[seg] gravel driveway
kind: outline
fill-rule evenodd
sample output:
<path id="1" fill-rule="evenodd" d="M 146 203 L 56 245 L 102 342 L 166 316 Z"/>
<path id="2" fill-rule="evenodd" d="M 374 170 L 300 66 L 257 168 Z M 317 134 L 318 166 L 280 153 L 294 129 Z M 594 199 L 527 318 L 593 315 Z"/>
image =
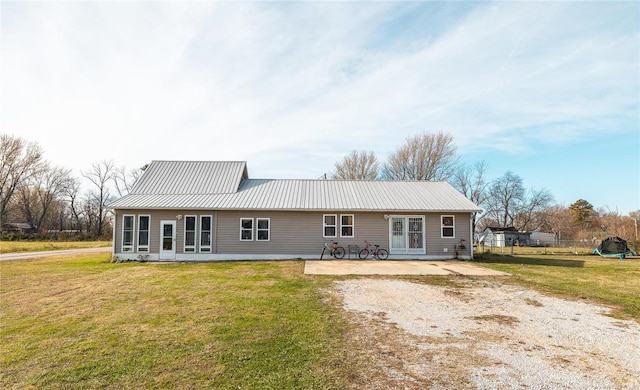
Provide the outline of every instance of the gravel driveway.
<path id="1" fill-rule="evenodd" d="M 353 335 L 370 371 L 356 374 L 356 387 L 366 386 L 370 388 L 443 389 L 458 388 L 481 389 L 640 389 L 640 325 L 635 322 L 616 319 L 605 315 L 609 310 L 600 306 L 550 297 L 519 287 L 484 281 L 462 280 L 446 287 L 399 280 L 360 279 L 337 282 L 337 293 L 354 324 Z"/>

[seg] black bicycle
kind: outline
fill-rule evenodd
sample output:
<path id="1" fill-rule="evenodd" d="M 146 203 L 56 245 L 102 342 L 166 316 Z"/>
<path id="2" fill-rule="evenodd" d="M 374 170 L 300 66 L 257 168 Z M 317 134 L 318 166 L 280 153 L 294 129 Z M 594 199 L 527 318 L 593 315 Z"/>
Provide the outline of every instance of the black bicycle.
<path id="1" fill-rule="evenodd" d="M 370 245 L 369 241 L 365 241 L 366 247 L 359 252 L 359 259 L 366 259 L 371 253 L 372 258 L 375 258 L 379 260 L 384 260 L 388 258 L 389 254 L 387 250 L 382 248 L 378 245 L 373 245 L 374 249 L 369 249 Z"/>
<path id="2" fill-rule="evenodd" d="M 323 250 L 321 256 L 321 260 L 326 252 L 332 256 L 337 259 L 341 259 L 343 258 L 345 254 L 345 250 L 343 247 L 339 246 L 337 242 L 333 242 L 330 246 L 328 242 L 325 242 Z"/>

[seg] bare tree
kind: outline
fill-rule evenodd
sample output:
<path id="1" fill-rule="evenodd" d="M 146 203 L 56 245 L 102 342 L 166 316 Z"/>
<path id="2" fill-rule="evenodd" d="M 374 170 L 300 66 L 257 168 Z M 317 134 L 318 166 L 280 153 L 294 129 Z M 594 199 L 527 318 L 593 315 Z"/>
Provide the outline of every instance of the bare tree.
<path id="1" fill-rule="evenodd" d="M 73 229 L 77 230 L 82 231 L 82 223 L 83 207 L 79 198 L 80 194 L 80 181 L 76 178 L 70 178 L 68 185 L 65 189 L 64 194 L 66 199 L 68 203 L 69 212 L 71 213 L 72 223 Z"/>
<path id="2" fill-rule="evenodd" d="M 112 179 L 115 169 L 113 161 L 102 160 L 101 162 L 93 163 L 90 169 L 82 172 L 82 176 L 90 181 L 96 188 L 91 192 L 90 197 L 94 200 L 86 203 L 96 210 L 88 210 L 85 206 L 85 211 L 95 219 L 95 223 L 91 223 L 94 228 L 96 235 L 100 238 L 103 234 L 103 230 L 106 218 L 106 214 L 107 210 L 105 206 L 111 198 L 110 190 L 107 183 Z"/>
<path id="3" fill-rule="evenodd" d="M 335 171 L 332 176 L 333 179 L 348 180 L 376 180 L 378 177 L 379 162 L 373 151 L 359 151 L 354 150 L 348 155 L 344 157 L 342 161 L 335 163 Z"/>
<path id="4" fill-rule="evenodd" d="M 475 204 L 481 208 L 486 201 L 488 196 L 488 187 L 489 183 L 484 179 L 488 168 L 484 161 L 482 161 L 473 165 L 465 165 L 459 166 L 451 179 L 451 184 L 464 195 Z M 472 218 L 472 231 L 475 232 L 477 220 L 478 220 L 478 213 L 473 213 Z"/>
<path id="5" fill-rule="evenodd" d="M 521 178 L 508 170 L 504 176 L 495 180 L 489 187 L 489 196 L 487 200 L 487 204 L 488 208 L 487 212 L 489 216 L 499 223 L 502 227 L 510 226 L 513 224 L 519 205 L 524 200 L 525 191 Z"/>
<path id="6" fill-rule="evenodd" d="M 489 187 L 489 195 L 486 203 L 488 207 L 487 214 L 502 226 L 513 226 L 520 230 L 532 230 L 538 228 L 542 223 L 539 217 L 539 213 L 548 207 L 553 198 L 547 190 L 531 190 L 527 192 L 520 177 L 512 172 L 508 171 L 504 176 L 495 180 Z"/>
<path id="7" fill-rule="evenodd" d="M 574 228 L 571 223 L 572 219 L 570 210 L 561 205 L 555 205 L 549 207 L 542 212 L 544 221 L 540 228 L 543 231 L 555 233 L 558 239 L 561 240 L 571 239 L 574 235 Z"/>
<path id="8" fill-rule="evenodd" d="M 12 201 L 16 190 L 22 186 L 36 173 L 40 170 L 44 162 L 41 149 L 38 144 L 27 142 L 21 138 L 1 133 L 0 138 L 0 230 L 4 222 L 7 211 L 7 207 Z"/>
<path id="9" fill-rule="evenodd" d="M 45 228 L 45 220 L 50 219 L 53 207 L 63 195 L 70 182 L 70 170 L 65 169 L 58 167 L 50 167 L 46 163 L 44 168 L 31 177 L 28 185 L 24 185 L 19 191 L 20 205 L 22 212 L 27 221 L 34 229 L 41 229 Z"/>
<path id="10" fill-rule="evenodd" d="M 383 168 L 383 176 L 389 180 L 413 180 L 436 181 L 449 179 L 454 173 L 458 163 L 458 159 L 456 155 L 456 148 L 454 144 L 452 136 L 441 132 L 434 134 L 427 132 L 407 138 L 405 144 L 399 147 L 391 156 Z"/>
<path id="11" fill-rule="evenodd" d="M 119 168 L 114 168 L 112 178 L 119 196 L 121 197 L 129 193 L 135 183 L 146 169 L 146 165 L 140 169 L 132 169 L 128 171 L 124 166 Z"/>
<path id="12" fill-rule="evenodd" d="M 519 230 L 528 231 L 533 231 L 538 229 L 545 224 L 545 214 L 542 212 L 547 209 L 549 205 L 553 200 L 553 197 L 546 189 L 531 189 L 528 192 L 523 201 L 518 208 L 514 223 Z"/>

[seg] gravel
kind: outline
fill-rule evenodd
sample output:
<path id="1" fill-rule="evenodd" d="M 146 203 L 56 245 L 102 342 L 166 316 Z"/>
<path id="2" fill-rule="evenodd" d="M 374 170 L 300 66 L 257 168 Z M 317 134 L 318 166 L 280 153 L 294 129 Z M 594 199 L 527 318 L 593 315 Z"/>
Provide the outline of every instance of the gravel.
<path id="1" fill-rule="evenodd" d="M 361 279 L 337 282 L 339 296 L 343 299 L 344 309 L 359 315 L 350 316 L 369 340 L 372 356 L 389 381 L 387 385 L 421 388 L 528 389 L 640 389 L 640 325 L 633 321 L 621 320 L 607 316 L 608 308 L 578 301 L 571 301 L 547 296 L 519 287 L 490 282 L 466 280 L 454 286 L 437 286 L 399 280 Z M 389 333 L 380 332 L 381 327 L 386 327 Z"/>

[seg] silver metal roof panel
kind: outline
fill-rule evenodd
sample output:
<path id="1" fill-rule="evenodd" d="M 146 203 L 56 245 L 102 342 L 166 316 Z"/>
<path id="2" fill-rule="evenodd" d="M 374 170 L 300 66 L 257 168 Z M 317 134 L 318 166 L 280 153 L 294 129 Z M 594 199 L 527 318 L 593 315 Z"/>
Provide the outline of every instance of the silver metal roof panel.
<path id="1" fill-rule="evenodd" d="M 159 209 L 266 210 L 285 210 L 289 211 L 312 210 L 394 211 L 432 211 L 473 212 L 481 210 L 446 182 L 367 181 L 301 180 L 283 180 L 243 179 L 236 193 L 156 194 L 133 193 L 121 198 L 109 206 L 115 209 L 141 209 L 146 208 Z"/>
<path id="2" fill-rule="evenodd" d="M 133 187 L 131 194 L 202 194 L 233 193 L 237 191 L 241 180 L 248 177 L 246 166 L 246 162 L 210 161 L 153 161 Z"/>

